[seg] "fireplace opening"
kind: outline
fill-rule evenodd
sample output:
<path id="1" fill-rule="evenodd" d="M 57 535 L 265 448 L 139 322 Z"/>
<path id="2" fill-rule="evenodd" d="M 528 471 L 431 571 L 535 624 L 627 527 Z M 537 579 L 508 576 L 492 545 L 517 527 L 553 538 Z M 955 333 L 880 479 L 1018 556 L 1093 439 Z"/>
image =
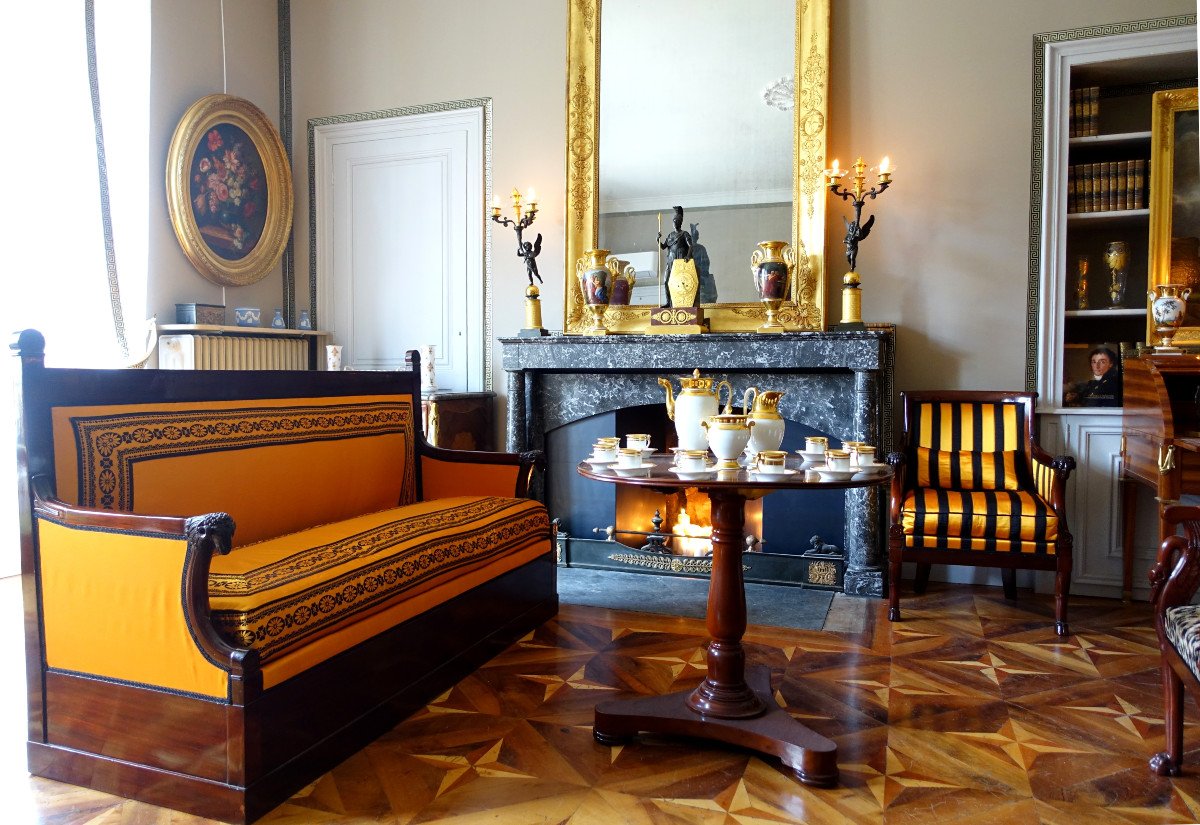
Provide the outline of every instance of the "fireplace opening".
<path id="1" fill-rule="evenodd" d="M 547 502 L 552 518 L 558 518 L 560 531 L 572 541 L 579 540 L 621 544 L 625 547 L 683 557 L 711 555 L 711 525 L 708 496 L 693 488 L 666 494 L 639 486 L 596 483 L 577 474 L 576 465 L 590 453 L 593 442 L 600 437 L 639 432 L 650 433 L 652 445 L 662 451 L 676 445 L 674 424 L 668 419 L 664 403 L 629 407 L 575 421 L 547 433 Z M 782 490 L 747 503 L 745 528 L 749 551 L 774 556 L 797 558 L 817 547 L 845 547 L 845 492 L 841 490 Z M 787 420 L 783 448 L 791 452 L 803 448 L 806 436 L 825 435 L 835 447 L 841 441 L 804 423 Z M 773 574 L 764 580 L 786 579 L 789 574 Z"/>

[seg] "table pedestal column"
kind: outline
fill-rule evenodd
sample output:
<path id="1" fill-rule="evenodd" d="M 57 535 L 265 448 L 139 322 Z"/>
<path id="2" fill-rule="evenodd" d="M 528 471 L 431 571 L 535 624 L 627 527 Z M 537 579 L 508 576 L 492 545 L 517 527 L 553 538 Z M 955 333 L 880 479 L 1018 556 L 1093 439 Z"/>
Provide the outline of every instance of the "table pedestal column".
<path id="1" fill-rule="evenodd" d="M 695 690 L 631 700 L 616 700 L 600 703 L 595 710 L 594 739 L 605 745 L 621 744 L 642 731 L 712 739 L 775 755 L 806 784 L 829 786 L 837 783 L 836 744 L 805 727 L 775 703 L 771 690 L 769 669 L 758 665 L 746 672 L 744 648 L 741 643 L 747 624 L 742 558 L 745 495 L 739 490 L 708 490 L 712 505 L 713 537 L 713 563 L 705 622 L 711 638 L 707 655 L 707 678 Z"/>

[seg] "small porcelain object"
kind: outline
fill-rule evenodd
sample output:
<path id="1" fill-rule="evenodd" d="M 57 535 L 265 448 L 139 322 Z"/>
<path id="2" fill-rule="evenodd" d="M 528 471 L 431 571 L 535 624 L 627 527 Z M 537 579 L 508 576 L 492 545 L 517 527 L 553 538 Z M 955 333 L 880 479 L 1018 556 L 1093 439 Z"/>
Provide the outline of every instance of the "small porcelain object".
<path id="1" fill-rule="evenodd" d="M 823 462 L 824 458 L 824 450 L 818 452 L 812 451 L 796 450 L 797 454 L 801 456 L 802 460 L 802 467 L 809 467 Z"/>
<path id="2" fill-rule="evenodd" d="M 760 391 L 755 387 L 748 387 L 743 396 L 743 409 L 754 424 L 747 450 L 751 456 L 763 450 L 779 450 L 784 437 L 785 423 L 777 408 L 784 393 L 780 391 Z"/>
<path id="3" fill-rule="evenodd" d="M 649 465 L 637 467 L 623 467 L 619 465 L 614 465 L 610 468 L 619 476 L 624 477 L 643 477 L 649 475 L 651 468 Z"/>
<path id="4" fill-rule="evenodd" d="M 704 472 L 709 469 L 707 459 L 708 455 L 707 450 L 681 450 L 676 453 L 676 463 L 680 471 L 691 473 L 700 472 Z"/>
<path id="5" fill-rule="evenodd" d="M 281 309 L 277 308 L 274 311 L 274 315 L 271 324 L 271 328 L 282 329 L 286 329 L 286 324 Z"/>
<path id="6" fill-rule="evenodd" d="M 302 309 L 299 316 L 298 329 L 305 330 L 311 330 L 312 328 L 311 320 L 309 310 Z"/>
<path id="7" fill-rule="evenodd" d="M 261 315 L 261 309 L 256 307 L 239 307 L 234 310 L 235 325 L 239 326 L 250 327 L 256 327 L 260 325 Z"/>
<path id="8" fill-rule="evenodd" d="M 640 468 L 643 464 L 643 455 L 640 448 L 625 447 L 618 449 L 616 459 L 618 468 Z"/>
<path id="9" fill-rule="evenodd" d="M 328 371 L 338 371 L 342 369 L 342 345 L 326 345 L 326 352 L 327 359 L 326 363 Z"/>
<path id="10" fill-rule="evenodd" d="M 821 436 L 815 436 L 805 438 L 805 448 L 804 452 L 809 453 L 818 453 L 823 456 L 828 447 L 828 439 Z"/>
<path id="11" fill-rule="evenodd" d="M 782 474 L 786 469 L 786 464 L 787 452 L 779 450 L 762 450 L 757 453 L 755 471 L 760 474 Z"/>
<path id="12" fill-rule="evenodd" d="M 697 471 L 688 471 L 678 467 L 672 467 L 668 469 L 682 480 L 689 481 L 694 481 L 707 479 L 716 474 L 716 470 L 708 469 Z"/>
<path id="13" fill-rule="evenodd" d="M 701 377 L 699 369 L 695 369 L 692 376 L 679 378 L 681 389 L 677 396 L 670 381 L 660 377 L 657 382 L 664 388 L 668 417 L 674 422 L 679 446 L 685 449 L 703 449 L 708 446 L 706 429 L 702 426 L 704 421 L 720 412 L 720 390 L 723 385 L 728 391 L 725 411 L 731 411 L 732 389 L 727 381 L 716 382 L 712 377 Z"/>
<path id="14" fill-rule="evenodd" d="M 649 447 L 651 436 L 648 434 L 627 434 L 625 438 L 627 448 L 635 448 L 645 452 Z"/>
<path id="15" fill-rule="evenodd" d="M 745 415 L 724 414 L 712 416 L 701 422 L 708 439 L 711 450 L 718 460 L 718 469 L 739 469 L 738 457 L 742 454 L 750 440 L 752 430 L 756 423 Z"/>
<path id="16" fill-rule="evenodd" d="M 866 467 L 875 464 L 875 447 L 857 441 L 851 451 L 851 462 L 853 466 Z"/>
<path id="17" fill-rule="evenodd" d="M 859 471 L 855 469 L 836 470 L 828 467 L 817 467 L 815 469 L 821 481 L 845 481 L 849 479 Z"/>
<path id="18" fill-rule="evenodd" d="M 851 457 L 849 451 L 843 450 L 827 450 L 825 454 L 825 469 L 837 472 L 844 472 L 851 471 Z"/>
<path id="19" fill-rule="evenodd" d="M 593 461 L 615 462 L 617 459 L 617 449 L 616 445 L 598 441 L 594 444 L 591 459 Z"/>

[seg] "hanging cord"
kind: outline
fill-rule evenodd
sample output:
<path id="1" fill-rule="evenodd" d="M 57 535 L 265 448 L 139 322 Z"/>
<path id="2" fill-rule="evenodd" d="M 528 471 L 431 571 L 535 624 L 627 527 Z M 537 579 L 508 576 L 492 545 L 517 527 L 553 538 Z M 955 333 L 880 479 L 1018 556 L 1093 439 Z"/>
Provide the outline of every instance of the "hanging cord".
<path id="1" fill-rule="evenodd" d="M 128 359 L 129 352 L 120 293 L 109 194 L 108 176 L 101 114 L 95 32 L 94 0 L 85 0 L 85 24 L 89 83 L 95 131 L 100 203 L 110 303 L 113 317 L 115 335 L 123 357 Z"/>
<path id="2" fill-rule="evenodd" d="M 224 0 L 221 0 L 220 5 L 221 44 L 222 60 L 223 88 L 223 93 L 228 94 L 227 70 L 226 51 L 225 18 L 224 9 Z"/>

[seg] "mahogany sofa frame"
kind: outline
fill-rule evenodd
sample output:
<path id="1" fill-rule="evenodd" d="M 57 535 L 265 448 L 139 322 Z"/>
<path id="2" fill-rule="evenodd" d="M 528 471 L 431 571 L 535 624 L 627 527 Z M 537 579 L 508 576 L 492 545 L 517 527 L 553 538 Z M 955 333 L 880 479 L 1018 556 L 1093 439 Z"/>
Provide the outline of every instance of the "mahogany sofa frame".
<path id="1" fill-rule="evenodd" d="M 1184 685 L 1190 686 L 1194 700 L 1200 696 L 1200 682 L 1174 645 L 1166 638 L 1165 615 L 1168 608 L 1189 605 L 1200 583 L 1200 507 L 1168 505 L 1162 508 L 1162 521 L 1168 525 L 1183 524 L 1185 536 L 1169 535 L 1160 545 L 1155 565 L 1149 571 L 1152 609 L 1161 657 L 1161 672 L 1164 695 L 1164 721 L 1166 749 L 1153 756 L 1149 763 L 1152 770 L 1160 776 L 1178 776 L 1182 773 L 1184 708 Z"/>
<path id="2" fill-rule="evenodd" d="M 13 346 L 22 362 L 20 391 L 23 416 L 18 435 L 18 485 L 28 702 L 29 773 L 236 824 L 253 821 L 392 727 L 557 612 L 556 566 L 549 540 L 546 554 L 454 598 L 264 691 L 256 652 L 232 647 L 217 635 L 208 617 L 207 574 L 213 552 L 229 552 L 229 517 L 165 518 L 79 508 L 53 500 L 55 486 L 50 409 L 61 406 L 396 394 L 409 394 L 419 411 L 419 355 L 409 352 L 406 372 L 88 370 L 45 368 L 42 335 L 27 329 Z M 187 537 L 188 553 L 182 597 L 199 645 L 233 675 L 228 704 L 78 675 L 47 672 L 43 653 L 35 510 L 67 524 Z M 418 425 L 415 452 L 418 492 L 422 455 L 450 462 L 516 465 L 516 496 L 527 496 L 533 472 L 545 464 L 540 453 L 509 454 L 444 450 L 426 443 Z"/>
<path id="3" fill-rule="evenodd" d="M 891 485 L 889 543 L 889 621 L 900 621 L 899 597 L 902 562 L 917 562 L 914 590 L 918 595 L 925 592 L 932 563 L 1001 568 L 1005 597 L 1014 601 L 1016 597 L 1015 574 L 1016 569 L 1050 570 L 1055 572 L 1055 629 L 1058 636 L 1068 636 L 1067 607 L 1073 563 L 1073 539 L 1067 524 L 1065 483 L 1077 464 L 1072 456 L 1053 457 L 1038 444 L 1035 412 L 1036 392 L 977 391 L 960 390 L 956 391 L 910 391 L 902 393 L 903 424 L 900 451 L 891 453 L 887 459 L 895 471 Z M 1032 463 L 1034 459 L 1050 468 L 1053 474 L 1053 490 L 1048 502 L 1059 519 L 1055 555 L 1031 555 L 1014 552 L 983 553 L 977 550 L 943 550 L 906 547 L 901 518 L 904 496 L 915 484 L 915 478 L 906 472 L 906 464 L 915 456 L 916 444 L 911 429 L 915 412 L 922 403 L 1011 403 L 1023 406 L 1025 455 L 1029 477 L 1034 478 Z"/>

